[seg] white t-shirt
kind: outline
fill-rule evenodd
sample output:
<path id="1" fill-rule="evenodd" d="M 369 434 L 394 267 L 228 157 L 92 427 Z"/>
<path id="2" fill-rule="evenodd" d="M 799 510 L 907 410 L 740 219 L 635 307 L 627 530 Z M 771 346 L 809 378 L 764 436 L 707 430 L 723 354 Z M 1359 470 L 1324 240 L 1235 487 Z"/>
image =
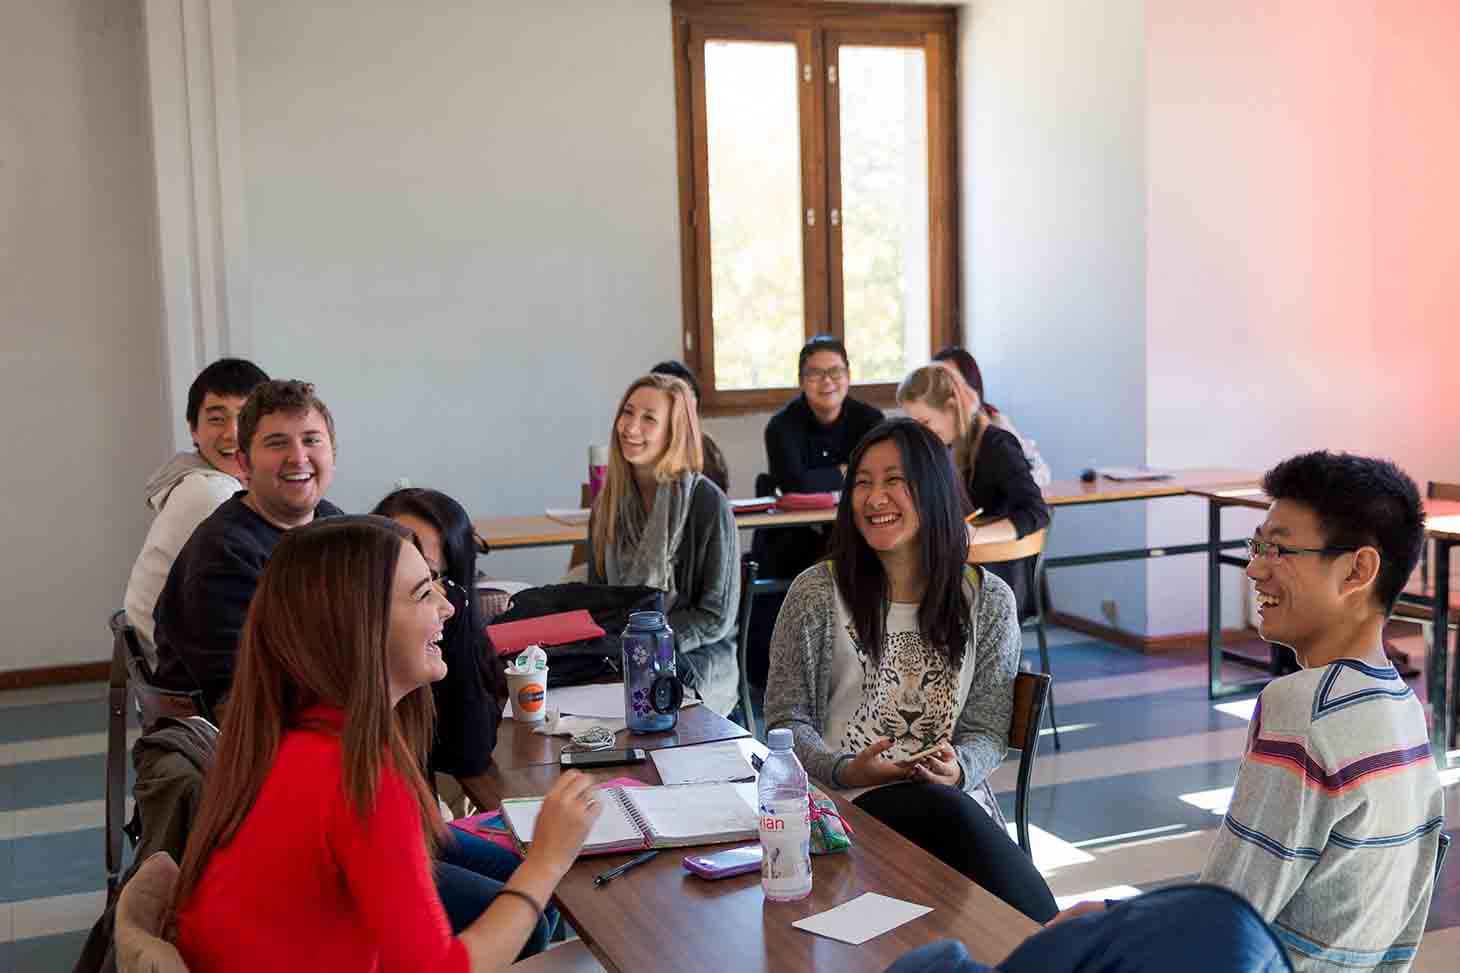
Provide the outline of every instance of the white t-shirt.
<path id="1" fill-rule="evenodd" d="M 949 665 L 944 654 L 928 644 L 918 630 L 917 604 L 893 603 L 888 609 L 881 658 L 875 662 L 859 646 L 849 611 L 839 594 L 836 599 L 835 649 L 832 661 L 825 740 L 832 748 L 855 754 L 876 741 L 890 737 L 896 740 L 886 757 L 898 761 L 943 741 L 951 741 L 955 725 L 967 699 L 975 668 L 975 639 L 970 639 L 958 670 Z"/>

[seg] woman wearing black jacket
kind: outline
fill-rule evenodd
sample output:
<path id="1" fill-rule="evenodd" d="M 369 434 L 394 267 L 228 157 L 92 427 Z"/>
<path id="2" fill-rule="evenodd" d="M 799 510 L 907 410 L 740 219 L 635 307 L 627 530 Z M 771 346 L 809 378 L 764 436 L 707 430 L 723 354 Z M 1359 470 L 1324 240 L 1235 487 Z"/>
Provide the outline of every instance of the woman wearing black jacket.
<path id="1" fill-rule="evenodd" d="M 912 371 L 899 386 L 897 400 L 907 415 L 934 432 L 953 450 L 955 461 L 966 485 L 972 510 L 980 512 L 974 521 L 975 537 L 978 542 L 1008 541 L 1024 537 L 1049 525 L 1050 512 L 1036 483 L 1018 437 L 992 424 L 972 392 L 942 367 L 931 364 Z M 1025 606 L 1031 583 L 1032 557 L 988 566 L 1013 588 L 1018 605 Z"/>

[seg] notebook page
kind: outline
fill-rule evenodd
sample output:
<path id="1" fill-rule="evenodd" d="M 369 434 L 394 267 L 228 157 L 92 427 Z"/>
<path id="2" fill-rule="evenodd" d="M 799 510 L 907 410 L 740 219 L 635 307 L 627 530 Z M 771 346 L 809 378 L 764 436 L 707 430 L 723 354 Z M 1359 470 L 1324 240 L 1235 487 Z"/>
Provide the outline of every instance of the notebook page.
<path id="1" fill-rule="evenodd" d="M 763 758 L 768 751 L 765 745 L 749 737 L 741 739 L 653 750 L 650 755 L 664 785 L 719 782 L 728 782 L 757 776 L 748 758 L 754 752 Z"/>
<path id="2" fill-rule="evenodd" d="M 714 783 L 640 788 L 625 792 L 625 800 L 631 803 L 648 828 L 656 846 L 672 846 L 736 841 L 758 836 L 759 819 L 755 809 L 755 784 Z"/>
<path id="3" fill-rule="evenodd" d="M 621 846 L 643 846 L 645 838 L 616 797 L 616 790 L 600 794 L 602 812 L 591 828 L 583 847 L 588 851 Z M 543 803 L 541 798 L 502 800 L 501 807 L 503 816 L 520 842 L 526 846 L 531 843 L 536 821 Z"/>

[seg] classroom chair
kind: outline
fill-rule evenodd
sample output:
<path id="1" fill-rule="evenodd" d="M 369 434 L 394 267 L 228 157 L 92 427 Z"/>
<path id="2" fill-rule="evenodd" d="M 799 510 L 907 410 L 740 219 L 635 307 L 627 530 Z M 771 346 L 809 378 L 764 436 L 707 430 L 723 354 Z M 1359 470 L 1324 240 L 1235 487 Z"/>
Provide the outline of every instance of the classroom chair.
<path id="1" fill-rule="evenodd" d="M 1018 844 L 1023 851 L 1033 859 L 1028 820 L 1028 799 L 1033 767 L 1037 753 L 1044 706 L 1050 690 L 1051 678 L 1048 674 L 1021 671 L 1016 674 L 1013 691 L 1013 704 L 1008 740 L 1009 748 L 1020 750 L 1020 756 L 1015 795 L 1015 819 Z"/>
<path id="2" fill-rule="evenodd" d="M 150 731 L 161 718 L 200 715 L 211 721 L 212 717 L 200 691 L 180 692 L 161 689 L 152 684 L 153 672 L 142 650 L 135 628 L 128 623 L 124 611 L 116 611 L 109 620 L 113 643 L 108 692 L 108 725 L 105 794 L 105 859 L 109 902 L 115 897 L 122 868 L 123 836 L 135 847 L 139 839 L 137 824 L 124 825 L 126 793 L 126 769 L 128 750 L 126 742 L 128 701 L 130 697 L 144 734 Z"/>
<path id="3" fill-rule="evenodd" d="M 187 973 L 187 967 L 176 948 L 162 938 L 164 922 L 178 874 L 178 866 L 166 852 L 158 852 L 147 859 L 121 892 L 116 911 L 115 938 L 116 962 L 119 973 Z"/>
<path id="4" fill-rule="evenodd" d="M 747 556 L 741 560 L 740 596 L 737 617 L 737 654 L 739 670 L 739 707 L 742 714 L 741 724 L 753 737 L 760 738 L 754 715 L 747 661 L 750 635 L 750 622 L 752 614 L 756 580 L 759 567 L 756 561 Z"/>
<path id="5" fill-rule="evenodd" d="M 1035 629 L 1038 641 L 1041 670 L 1044 674 L 1052 676 L 1048 650 L 1045 593 L 1046 584 L 1045 551 L 1049 528 L 1047 527 L 1014 541 L 970 545 L 967 563 L 974 564 L 992 564 L 1035 557 L 1029 581 L 1035 610 L 1020 622 L 1021 631 Z M 1050 721 L 1055 749 L 1060 751 L 1061 745 L 1055 711 L 1052 686 L 1048 695 Z"/>

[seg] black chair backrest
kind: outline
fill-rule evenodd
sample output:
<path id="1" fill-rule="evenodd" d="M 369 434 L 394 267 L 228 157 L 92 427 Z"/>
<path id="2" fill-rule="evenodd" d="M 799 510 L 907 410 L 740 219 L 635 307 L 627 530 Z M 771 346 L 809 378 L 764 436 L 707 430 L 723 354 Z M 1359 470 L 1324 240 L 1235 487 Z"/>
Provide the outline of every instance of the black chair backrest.
<path id="1" fill-rule="evenodd" d="M 1009 747 L 1021 751 L 1015 795 L 1016 829 L 1020 848 L 1032 856 L 1028 822 L 1028 795 L 1034 762 L 1037 753 L 1044 706 L 1050 690 L 1051 678 L 1048 674 L 1021 671 L 1016 674 L 1013 690 L 1013 703 L 1008 742 Z"/>
<path id="2" fill-rule="evenodd" d="M 1439 842 L 1437 850 L 1435 869 L 1435 879 L 1437 883 L 1451 843 L 1451 835 L 1447 833 L 1441 832 L 1439 836 Z"/>
<path id="3" fill-rule="evenodd" d="M 125 815 L 126 748 L 126 733 L 129 667 L 128 662 L 128 638 L 135 640 L 135 632 L 127 622 L 125 612 L 117 611 L 110 618 L 113 647 L 109 676 L 108 703 L 108 729 L 105 790 L 105 861 L 108 903 L 117 895 L 122 865 L 123 819 Z"/>
<path id="4" fill-rule="evenodd" d="M 750 690 L 747 661 L 750 633 L 750 623 L 752 615 L 756 581 L 759 567 L 756 561 L 748 557 L 742 560 L 740 581 L 741 585 L 737 619 L 737 652 L 739 672 L 739 696 L 745 727 L 754 737 L 758 737 Z"/>

